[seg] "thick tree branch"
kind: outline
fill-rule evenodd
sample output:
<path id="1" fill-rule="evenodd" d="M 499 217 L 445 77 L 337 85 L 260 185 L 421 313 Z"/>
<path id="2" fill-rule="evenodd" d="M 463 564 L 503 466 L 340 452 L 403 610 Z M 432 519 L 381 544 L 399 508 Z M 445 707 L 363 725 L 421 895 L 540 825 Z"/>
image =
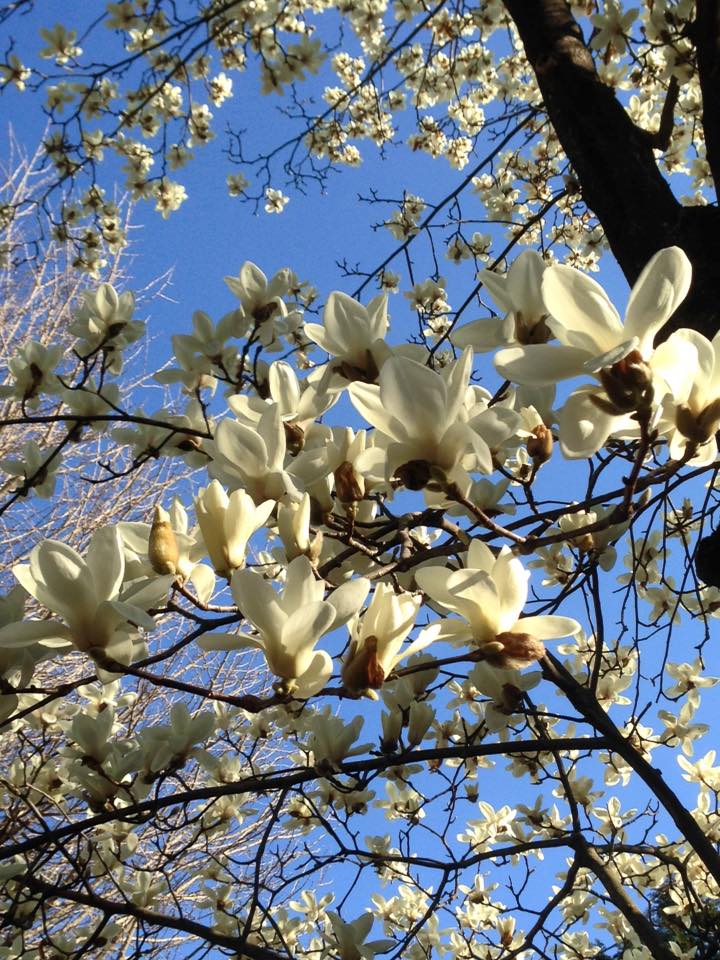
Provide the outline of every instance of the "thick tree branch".
<path id="1" fill-rule="evenodd" d="M 696 46 L 698 75 L 703 98 L 703 111 L 702 115 L 707 158 L 716 186 L 720 181 L 720 0 L 697 0 L 697 13 L 693 31 Z"/>
<path id="2" fill-rule="evenodd" d="M 541 91 L 547 113 L 580 182 L 583 199 L 599 219 L 615 257 L 629 282 L 633 283 L 651 256 L 661 248 L 676 245 L 684 249 L 693 264 L 693 285 L 685 302 L 662 333 L 666 336 L 679 326 L 690 326 L 712 337 L 720 326 L 720 211 L 715 207 L 682 207 L 658 168 L 653 149 L 657 141 L 633 123 L 612 89 L 599 79 L 591 53 L 565 0 L 505 0 L 505 5 L 518 30 Z M 714 44 L 703 62 L 708 84 L 720 57 Z M 708 92 L 705 107 L 709 116 L 720 112 L 714 85 Z M 667 133 L 672 89 L 660 124 Z M 717 9 L 718 0 L 708 0 L 700 6 Z"/>

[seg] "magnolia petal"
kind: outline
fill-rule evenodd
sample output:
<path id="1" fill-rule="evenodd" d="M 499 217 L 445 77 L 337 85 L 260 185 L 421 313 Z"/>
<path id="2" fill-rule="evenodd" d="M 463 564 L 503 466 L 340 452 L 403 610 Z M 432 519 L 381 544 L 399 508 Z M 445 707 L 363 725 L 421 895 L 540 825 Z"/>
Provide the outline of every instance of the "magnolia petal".
<path id="1" fill-rule="evenodd" d="M 0 629 L 0 648 L 9 649 L 23 648 L 38 643 L 44 643 L 48 646 L 57 647 L 70 646 L 70 632 L 64 625 L 52 620 L 32 620 L 12 623 L 6 625 Z"/>
<path id="2" fill-rule="evenodd" d="M 470 374 L 472 370 L 473 354 L 471 348 L 467 347 L 463 350 L 462 356 L 450 367 L 443 370 L 442 374 L 446 387 L 446 398 L 442 415 L 446 424 L 453 425 L 457 419 L 461 408 L 463 407 L 468 386 Z M 423 366 L 424 371 L 429 369 Z"/>
<path id="3" fill-rule="evenodd" d="M 206 651 L 228 651 L 251 648 L 264 650 L 264 644 L 261 638 L 254 637 L 244 634 L 212 633 L 199 637 L 196 641 L 201 648 Z"/>
<path id="4" fill-rule="evenodd" d="M 551 640 L 575 635 L 581 630 L 580 624 L 574 619 L 562 616 L 550 615 L 532 616 L 519 619 L 509 632 L 519 632 L 526 633 L 540 640 Z"/>
<path id="5" fill-rule="evenodd" d="M 201 603 L 207 605 L 211 598 L 215 588 L 216 579 L 214 570 L 208 564 L 198 563 L 192 569 L 188 578 L 193 585 L 198 599 Z"/>
<path id="6" fill-rule="evenodd" d="M 521 561 L 512 555 L 509 549 L 504 546 L 496 560 L 492 574 L 500 601 L 500 612 L 498 620 L 498 632 L 503 632 L 511 629 L 512 624 L 516 621 L 527 601 L 528 585 L 530 574 L 523 566 Z"/>
<path id="7" fill-rule="evenodd" d="M 526 317 L 539 317 L 545 313 L 541 292 L 542 279 L 548 264 L 536 250 L 525 250 L 517 257 L 510 266 L 507 274 L 506 289 L 511 302 L 511 309 L 515 312 L 521 312 Z"/>
<path id="8" fill-rule="evenodd" d="M 264 634 L 275 637 L 279 636 L 286 618 L 280 606 L 277 594 L 270 584 L 259 574 L 253 571 L 244 569 L 235 571 L 231 580 L 231 590 L 233 597 L 243 616 L 253 624 Z"/>
<path id="9" fill-rule="evenodd" d="M 595 281 L 575 268 L 556 264 L 544 272 L 542 283 L 543 300 L 550 316 L 548 324 L 561 342 L 585 349 L 594 354 L 604 352 L 611 348 L 623 331 L 619 315 L 601 286 Z"/>
<path id="10" fill-rule="evenodd" d="M 583 365 L 592 355 L 588 350 L 573 346 L 545 344 L 533 344 L 523 347 L 514 347 L 499 351 L 493 360 L 498 373 L 506 379 L 516 383 L 532 386 L 544 386 L 579 375 L 583 370 Z"/>
<path id="11" fill-rule="evenodd" d="M 450 421 L 446 418 L 447 402 L 447 388 L 443 377 L 427 366 L 405 357 L 393 356 L 384 365 L 380 374 L 381 397 L 383 406 L 402 426 L 404 436 L 397 439 L 421 437 L 425 439 L 440 439 Z"/>
<path id="12" fill-rule="evenodd" d="M 334 608 L 322 600 L 306 605 L 292 613 L 284 625 L 279 644 L 266 642 L 266 654 L 269 666 L 276 675 L 284 679 L 295 679 L 307 670 L 312 659 L 314 647 L 322 635 L 332 627 L 335 614 Z"/>
<path id="13" fill-rule="evenodd" d="M 290 364 L 284 361 L 275 361 L 269 366 L 268 379 L 271 397 L 280 407 L 281 417 L 294 416 L 299 404 L 301 393 L 298 378 Z"/>
<path id="14" fill-rule="evenodd" d="M 225 418 L 219 423 L 215 436 L 215 444 L 218 452 L 245 475 L 254 476 L 262 475 L 268 456 L 268 452 L 265 444 L 256 430 L 238 422 Z"/>
<path id="15" fill-rule="evenodd" d="M 307 669 L 300 677 L 296 678 L 296 684 L 292 694 L 295 699 L 305 700 L 321 691 L 326 685 L 332 675 L 333 669 L 333 661 L 325 651 L 316 651 Z"/>
<path id="16" fill-rule="evenodd" d="M 305 604 L 322 600 L 324 591 L 322 582 L 316 579 L 309 559 L 304 555 L 300 555 L 292 560 L 287 569 L 285 584 L 280 605 L 286 616 Z"/>
<path id="17" fill-rule="evenodd" d="M 702 348 L 702 360 L 698 348 L 700 344 L 696 338 L 700 338 L 707 343 L 707 339 L 694 331 L 682 329 L 675 332 L 655 349 L 650 359 L 649 363 L 655 375 L 663 380 L 668 387 L 675 403 L 680 404 L 687 401 L 698 371 L 705 375 L 712 374 L 714 359 L 712 349 L 709 356 Z"/>
<path id="18" fill-rule="evenodd" d="M 117 596 L 122 586 L 125 564 L 120 531 L 114 526 L 106 526 L 97 531 L 91 539 L 86 556 L 86 560 L 95 588 L 96 597 L 98 601 L 107 600 Z"/>
<path id="19" fill-rule="evenodd" d="M 658 251 L 645 266 L 633 287 L 626 310 L 625 323 L 626 336 L 637 336 L 641 342 L 640 350 L 643 354 L 652 349 L 652 342 L 656 333 L 661 329 L 687 295 L 692 277 L 692 266 L 684 251 L 678 247 L 674 246 Z"/>
<path id="20" fill-rule="evenodd" d="M 357 577 L 342 584 L 327 597 L 327 602 L 332 605 L 335 611 L 334 629 L 347 623 L 360 609 L 368 596 L 370 588 L 370 582 L 367 578 Z"/>
<path id="21" fill-rule="evenodd" d="M 506 313 L 512 311 L 514 307 L 508 284 L 508 276 L 499 274 L 486 268 L 480 273 L 479 277 L 485 290 L 489 293 L 495 303 L 500 309 Z"/>
<path id="22" fill-rule="evenodd" d="M 560 444 L 563 455 L 569 459 L 589 458 L 602 447 L 615 427 L 625 421 L 625 417 L 616 417 L 601 410 L 589 398 L 598 391 L 593 388 L 581 388 L 571 394 L 558 414 Z"/>
<path id="23" fill-rule="evenodd" d="M 406 440 L 407 434 L 402 424 L 386 407 L 383 399 L 381 399 L 380 388 L 376 385 L 353 382 L 348 389 L 350 399 L 354 407 L 366 421 L 382 433 L 401 443 Z"/>
<path id="24" fill-rule="evenodd" d="M 329 337 L 338 349 L 335 354 L 351 361 L 359 362 L 363 360 L 365 351 L 369 348 L 371 341 L 367 312 L 361 304 L 348 295 L 339 291 L 334 291 L 329 296 L 323 314 L 323 320 Z"/>
<path id="25" fill-rule="evenodd" d="M 511 317 L 493 317 L 476 320 L 455 329 L 451 336 L 452 343 L 459 348 L 469 347 L 478 352 L 484 352 L 498 347 L 513 339 L 513 323 Z"/>

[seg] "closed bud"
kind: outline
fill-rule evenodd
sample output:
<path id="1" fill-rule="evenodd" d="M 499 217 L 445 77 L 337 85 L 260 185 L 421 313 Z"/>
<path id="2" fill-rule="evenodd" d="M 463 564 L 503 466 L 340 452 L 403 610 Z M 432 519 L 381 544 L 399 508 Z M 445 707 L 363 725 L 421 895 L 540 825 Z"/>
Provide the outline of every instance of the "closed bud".
<path id="1" fill-rule="evenodd" d="M 553 438 L 551 430 L 542 423 L 534 428 L 532 436 L 527 439 L 527 451 L 529 455 L 538 466 L 547 462 L 551 457 L 553 449 Z"/>
<path id="2" fill-rule="evenodd" d="M 352 464 L 348 461 L 343 461 L 334 472 L 335 488 L 338 499 L 345 505 L 356 503 L 364 498 L 364 483 L 362 477 L 358 476 Z"/>
<path id="3" fill-rule="evenodd" d="M 496 642 L 503 646 L 499 651 L 494 650 L 487 655 L 485 659 L 493 666 L 500 668 L 510 668 L 521 669 L 542 658 L 545 653 L 544 645 L 540 640 L 526 633 L 505 632 L 497 635 Z"/>
<path id="4" fill-rule="evenodd" d="M 155 510 L 150 532 L 148 546 L 148 557 L 153 570 L 159 574 L 174 574 L 178 573 L 179 550 L 176 538 L 169 519 L 169 515 L 159 504 Z"/>

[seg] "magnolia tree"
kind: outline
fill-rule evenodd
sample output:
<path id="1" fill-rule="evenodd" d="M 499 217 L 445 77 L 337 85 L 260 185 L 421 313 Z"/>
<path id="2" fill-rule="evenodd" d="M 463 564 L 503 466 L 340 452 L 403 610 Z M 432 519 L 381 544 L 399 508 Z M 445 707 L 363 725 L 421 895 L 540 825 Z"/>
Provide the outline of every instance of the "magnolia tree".
<path id="1" fill-rule="evenodd" d="M 0 613 L 0 725 L 3 731 L 0 958 L 158 955 L 369 960 L 375 956 L 469 960 L 699 960 L 697 931 L 715 921 L 720 893 L 720 772 L 709 735 L 714 696 L 713 627 L 720 608 L 720 545 L 711 530 L 718 500 L 720 397 L 717 212 L 711 192 L 720 134 L 717 99 L 702 96 L 718 78 L 717 3 L 651 2 L 641 9 L 535 0 L 446 5 L 215 2 L 205 5 L 111 2 L 93 24 L 43 26 L 42 67 L 11 37 L 1 67 L 7 94 L 44 95 L 51 122 L 45 141 L 49 182 L 6 198 L 4 255 L 10 267 L 42 253 L 48 230 L 91 279 L 74 298 L 62 339 L 13 346 L 3 387 L 2 434 L 27 437 L 3 453 L 3 518 L 25 509 L 27 555 L 8 565 Z M 127 390 L 127 356 L 147 334 L 132 291 L 101 273 L 125 240 L 117 208 L 102 192 L 119 154 L 131 190 L 169 216 L 186 192 L 172 176 L 212 134 L 213 109 L 232 99 L 234 71 L 270 94 L 291 94 L 282 111 L 301 132 L 254 156 L 241 133 L 232 134 L 230 192 L 273 214 L 339 164 L 357 164 L 364 141 L 399 141 L 459 168 L 444 198 L 369 196 L 392 208 L 382 223 L 399 244 L 374 267 L 344 267 L 360 283 L 351 293 L 316 289 L 289 266 L 269 277 L 250 259 L 225 280 L 233 303 L 217 321 L 201 310 L 172 340 L 173 362 L 149 373 L 167 390 L 167 403 L 149 410 L 147 390 Z M 41 507 L 90 443 L 100 466 L 80 495 L 98 521 L 92 535 L 43 537 Z M 133 480 L 169 463 L 184 478 L 128 519 L 109 523 L 103 505 Z M 623 318 L 590 272 L 608 245 L 632 285 Z M 444 241 L 446 258 L 470 269 L 462 302 L 454 307 L 436 262 Z M 412 343 L 399 336 L 395 290 L 403 290 L 418 318 Z M 468 232 L 466 188 L 484 206 L 487 233 Z M 38 227 L 35 251 L 13 233 L 21 219 Z M 0 15 L 10 38 L 14 16 L 33 6 L 18 1 Z M 433 266 L 419 274 L 424 240 Z"/>

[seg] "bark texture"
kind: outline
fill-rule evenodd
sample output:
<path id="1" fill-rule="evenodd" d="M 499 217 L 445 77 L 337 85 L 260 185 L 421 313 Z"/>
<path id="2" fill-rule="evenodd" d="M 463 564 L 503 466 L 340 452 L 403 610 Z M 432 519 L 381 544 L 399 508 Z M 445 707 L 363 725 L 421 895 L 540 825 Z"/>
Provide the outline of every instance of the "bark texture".
<path id="1" fill-rule="evenodd" d="M 690 326 L 711 338 L 720 328 L 720 213 L 716 206 L 684 207 L 674 196 L 657 163 L 653 146 L 656 139 L 633 123 L 612 88 L 599 79 L 591 52 L 566 0 L 505 0 L 505 5 L 518 30 L 529 61 L 535 73 L 547 112 L 581 185 L 583 199 L 598 218 L 606 234 L 611 249 L 630 285 L 651 256 L 661 248 L 676 245 L 684 249 L 693 265 L 693 283 L 687 299 L 663 331 L 664 337 L 679 326 Z M 720 105 L 718 28 L 720 0 L 699 0 L 694 35 L 704 39 L 696 41 L 698 68 L 705 100 L 703 113 L 710 161 L 720 163 Z"/>

